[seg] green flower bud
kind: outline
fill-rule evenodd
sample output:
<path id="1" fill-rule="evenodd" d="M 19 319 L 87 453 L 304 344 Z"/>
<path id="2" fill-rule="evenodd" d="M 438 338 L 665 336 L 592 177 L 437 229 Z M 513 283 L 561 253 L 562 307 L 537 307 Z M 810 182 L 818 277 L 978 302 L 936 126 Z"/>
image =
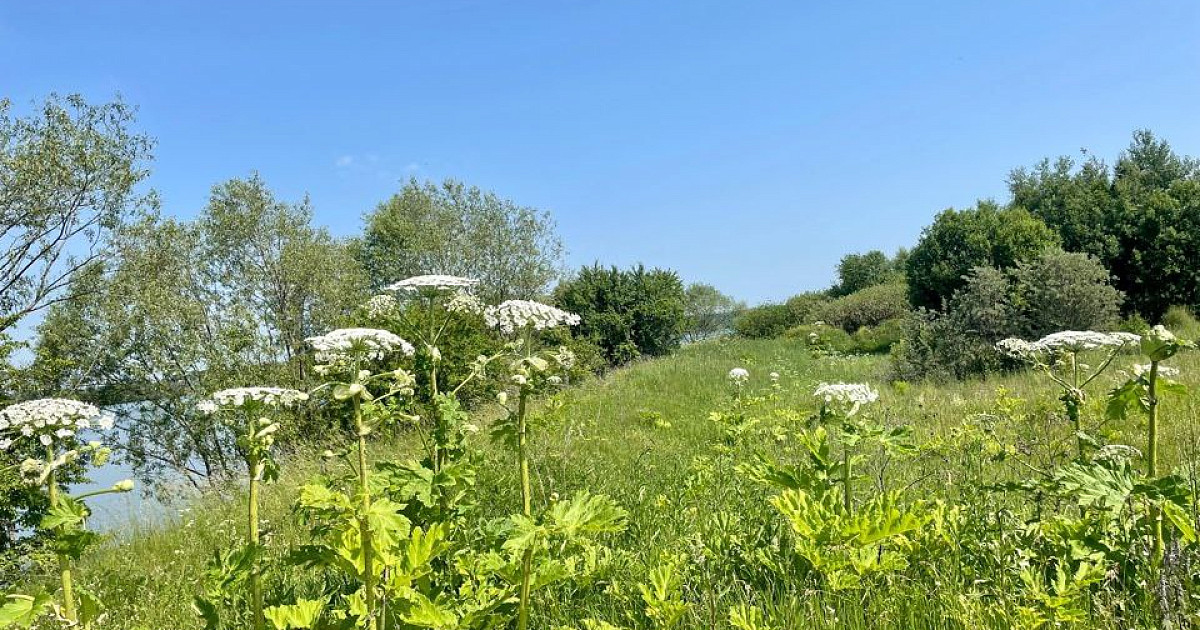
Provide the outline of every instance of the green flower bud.
<path id="1" fill-rule="evenodd" d="M 1161 325 L 1157 325 L 1143 336 L 1141 342 L 1141 351 L 1153 361 L 1162 361 L 1175 355 L 1181 349 L 1181 344 L 1174 334 Z"/>
<path id="2" fill-rule="evenodd" d="M 111 487 L 114 492 L 119 492 L 123 493 L 132 491 L 134 488 L 134 483 L 131 479 L 127 479 L 118 482 Z"/>

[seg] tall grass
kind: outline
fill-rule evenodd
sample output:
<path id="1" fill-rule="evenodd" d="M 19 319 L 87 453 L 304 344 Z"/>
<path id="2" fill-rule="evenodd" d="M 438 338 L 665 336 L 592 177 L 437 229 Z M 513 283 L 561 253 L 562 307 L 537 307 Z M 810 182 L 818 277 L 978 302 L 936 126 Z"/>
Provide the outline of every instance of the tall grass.
<path id="1" fill-rule="evenodd" d="M 1022 478 L 1020 468 L 985 465 L 976 453 L 961 450 L 954 439 L 965 422 L 995 418 L 999 391 L 1017 409 L 1002 429 L 1015 441 L 1035 451 L 1073 439 L 1054 392 L 1037 374 L 1021 373 L 965 383 L 884 385 L 888 362 L 884 357 L 813 358 L 803 340 L 719 340 L 688 345 L 673 356 L 641 363 L 569 389 L 561 395 L 562 407 L 540 415 L 540 436 L 531 449 L 533 494 L 539 506 L 582 489 L 608 495 L 629 511 L 629 528 L 615 544 L 619 550 L 596 581 L 551 589 L 541 594 L 530 625 L 537 628 L 573 627 L 588 616 L 634 627 L 647 627 L 635 589 L 665 554 L 683 555 L 691 609 L 682 626 L 728 628 L 728 607 L 743 601 L 762 606 L 782 628 L 953 628 L 950 611 L 970 605 L 953 558 L 938 559 L 923 570 L 924 581 L 901 582 L 888 591 L 843 595 L 815 590 L 809 585 L 776 582 L 755 574 L 752 564 L 739 562 L 757 550 L 744 547 L 787 537 L 766 499 L 767 492 L 714 462 L 716 454 L 729 451 L 708 413 L 728 398 L 727 371 L 737 365 L 751 371 L 751 388 L 768 389 L 768 372 L 780 373 L 780 387 L 770 409 L 782 423 L 790 422 L 789 410 L 813 410 L 812 390 L 822 381 L 867 381 L 878 385 L 887 421 L 912 425 L 918 441 L 926 445 L 920 456 L 899 463 L 876 457 L 863 468 L 865 474 L 934 498 L 952 500 L 979 492 L 977 484 Z M 90 586 L 110 608 L 105 628 L 152 630 L 201 627 L 190 606 L 212 552 L 243 536 L 242 498 L 233 490 L 192 501 L 167 523 L 124 534 L 81 562 L 80 582 Z M 295 487 L 321 470 L 320 448 L 288 457 L 282 480 L 264 489 L 262 512 L 273 546 L 299 542 L 300 533 L 290 513 Z M 518 474 L 510 453 L 481 436 L 473 444 L 481 453 L 478 518 L 499 517 L 521 511 Z M 1200 458 L 1199 400 L 1174 398 L 1164 401 L 1163 469 Z M 1108 441 L 1141 446 L 1138 426 L 1103 423 L 1103 391 L 1119 378 L 1114 373 L 1098 384 L 1084 406 L 1083 418 Z M 766 440 L 737 448 L 739 458 L 759 452 L 784 460 L 795 455 L 790 446 Z M 417 448 L 402 435 L 371 448 L 382 457 L 402 459 Z M 300 574 L 266 586 L 268 601 L 302 586 Z M 1189 353 L 1174 361 L 1183 371 L 1182 381 L 1196 383 L 1200 360 Z M 1116 369 L 1133 362 L 1133 356 L 1118 358 Z M 996 510 L 1013 499 L 995 498 Z M 660 417 L 669 427 L 647 420 Z"/>

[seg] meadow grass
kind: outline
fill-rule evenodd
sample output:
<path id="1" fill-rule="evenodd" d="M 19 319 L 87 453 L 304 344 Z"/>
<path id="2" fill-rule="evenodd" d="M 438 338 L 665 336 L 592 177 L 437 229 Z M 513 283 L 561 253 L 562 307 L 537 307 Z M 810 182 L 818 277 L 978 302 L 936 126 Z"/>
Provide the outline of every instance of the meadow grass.
<path id="1" fill-rule="evenodd" d="M 963 628 L 961 610 L 976 605 L 955 557 L 927 559 L 918 579 L 896 581 L 885 591 L 828 592 L 808 582 L 778 580 L 755 571 L 753 557 L 786 547 L 787 529 L 767 500 L 772 492 L 737 474 L 732 465 L 760 454 L 783 462 L 798 457 L 794 443 L 760 436 L 745 444 L 730 444 L 709 414 L 730 400 L 729 368 L 741 366 L 751 371 L 749 391 L 770 394 L 757 414 L 787 434 L 817 408 L 811 392 L 822 381 L 868 381 L 881 389 L 876 414 L 885 423 L 911 425 L 922 448 L 916 456 L 901 460 L 876 454 L 863 469 L 862 494 L 897 488 L 928 499 L 980 501 L 980 485 L 1028 477 L 1020 465 L 991 463 L 962 443 L 963 426 L 998 422 L 999 440 L 1017 444 L 1035 465 L 1074 444 L 1054 388 L 1040 375 L 1026 372 L 952 384 L 887 384 L 887 357 L 814 357 L 802 340 L 722 340 L 688 345 L 672 356 L 638 363 L 568 389 L 558 396 L 562 407 L 542 406 L 532 456 L 535 505 L 543 505 L 581 490 L 607 494 L 629 512 L 627 531 L 608 542 L 616 550 L 593 580 L 540 592 L 536 599 L 531 628 L 577 627 L 581 619 L 594 618 L 633 628 L 649 627 L 637 588 L 654 565 L 679 562 L 690 609 L 678 627 L 727 628 L 729 607 L 746 602 L 764 609 L 775 628 Z M 232 545 L 243 536 L 244 496 L 232 489 L 190 502 L 165 524 L 133 528 L 82 560 L 80 579 L 110 607 L 105 627 L 149 630 L 202 627 L 189 605 L 201 588 L 205 564 L 215 551 Z M 269 544 L 286 546 L 301 541 L 301 530 L 291 512 L 296 487 L 321 470 L 320 447 L 285 456 L 282 479 L 265 489 L 262 508 Z M 518 471 L 512 452 L 491 442 L 483 431 L 472 439 L 480 457 L 476 515 L 481 519 L 502 517 L 520 511 Z M 1165 402 L 1162 458 L 1165 470 L 1182 461 L 1196 461 L 1200 451 L 1195 398 L 1168 398 Z M 1109 441 L 1141 447 L 1144 439 L 1136 418 L 1123 423 L 1103 422 L 1104 393 L 1118 378 L 1113 372 L 1090 387 L 1084 410 L 1085 425 Z M 417 457 L 419 448 L 410 434 L 376 442 L 373 454 L 390 460 Z M 269 602 L 305 589 L 300 572 L 267 585 Z M 1200 368 L 1200 360 L 1188 353 L 1174 360 L 1188 383 Z M 999 494 L 981 504 L 998 510 L 1024 499 Z M 1151 624 L 1150 615 L 1135 611 L 1121 621 L 1130 626 Z M 1119 357 L 1113 368 L 1127 368 L 1137 356 Z M 770 383 L 769 372 L 780 374 L 777 388 Z"/>

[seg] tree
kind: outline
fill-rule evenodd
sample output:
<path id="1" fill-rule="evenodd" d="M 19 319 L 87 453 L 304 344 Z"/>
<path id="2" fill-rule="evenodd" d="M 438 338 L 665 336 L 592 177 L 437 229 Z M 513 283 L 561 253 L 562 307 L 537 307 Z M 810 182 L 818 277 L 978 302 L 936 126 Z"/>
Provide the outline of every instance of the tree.
<path id="1" fill-rule="evenodd" d="M 1044 161 L 1031 170 L 1018 169 L 1009 179 L 1014 202 L 1042 219 L 1061 236 L 1064 249 L 1091 254 L 1114 274 L 1116 288 L 1126 293 L 1125 309 L 1155 321 L 1173 304 L 1200 307 L 1200 162 L 1174 153 L 1169 144 L 1145 130 L 1139 130 L 1111 169 L 1093 157 L 1077 167 L 1070 158 L 1060 158 L 1055 162 Z"/>
<path id="2" fill-rule="evenodd" d="M 700 283 L 692 283 L 685 291 L 686 309 L 686 335 L 691 341 L 710 338 L 730 329 L 734 316 L 744 308 L 743 304 L 722 293 L 712 285 Z"/>
<path id="3" fill-rule="evenodd" d="M 648 269 L 641 265 L 628 270 L 621 270 L 614 267 L 607 268 L 597 265 L 582 268 L 576 277 L 559 285 L 554 292 L 554 302 L 561 308 L 580 315 L 582 322 L 575 330 L 575 334 L 598 345 L 611 365 L 618 365 L 643 355 L 654 356 L 666 354 L 678 347 L 686 324 L 684 286 L 674 270 Z"/>
<path id="4" fill-rule="evenodd" d="M 480 280 L 479 295 L 486 300 L 496 302 L 511 298 L 532 299 L 543 294 L 558 274 L 563 248 L 550 214 L 536 209 L 517 205 L 490 192 L 448 178 L 439 185 L 410 179 L 398 193 L 365 216 L 366 227 L 361 242 L 360 257 L 373 285 L 377 288 L 410 276 L 431 273 L 441 273 L 472 277 Z"/>
<path id="5" fill-rule="evenodd" d="M 125 220 L 154 200 L 134 191 L 147 174 L 143 164 L 149 159 L 152 140 L 129 129 L 134 122 L 134 110 L 120 101 L 92 106 L 77 95 L 62 97 L 51 95 L 36 114 L 14 118 L 9 100 L 0 100 L 0 333 L 10 328 L 27 315 L 75 297 L 91 287 L 75 281 L 105 259 L 112 234 Z"/>
<path id="6" fill-rule="evenodd" d="M 916 307 L 939 309 L 965 283 L 964 276 L 974 267 L 1010 268 L 1020 261 L 1035 256 L 1048 247 L 1058 245 L 1058 236 L 1039 219 L 1022 208 L 1002 209 L 993 202 L 983 201 L 972 209 L 960 210 L 948 209 L 938 214 L 933 224 L 925 228 L 918 243 L 907 259 L 906 266 L 910 302 Z"/>
<path id="7" fill-rule="evenodd" d="M 1020 262 L 1012 272 L 1014 283 L 1013 302 L 1020 307 L 1025 338 L 1039 338 L 1050 333 L 1066 330 L 1104 330 L 1118 320 L 1123 295 L 1111 285 L 1111 275 L 1097 259 L 1082 253 L 1069 253 L 1058 250 L 1048 250 L 1034 259 Z"/>
<path id="8" fill-rule="evenodd" d="M 879 250 L 872 250 L 863 254 L 848 254 L 841 259 L 837 268 L 838 282 L 830 292 L 836 296 L 846 296 L 870 287 L 894 281 L 902 277 L 903 267 L 897 265 L 897 260 L 903 261 L 907 254 L 903 249 L 897 255 L 897 259 L 892 259 Z"/>
<path id="9" fill-rule="evenodd" d="M 314 385 L 302 339 L 336 326 L 366 299 L 366 279 L 348 244 L 311 225 L 312 212 L 307 200 L 294 204 L 276 201 L 262 180 L 256 176 L 215 186 L 208 206 L 195 221 L 185 222 L 148 216 L 123 228 L 116 239 L 113 265 L 89 299 L 53 308 L 40 328 L 31 372 L 46 392 L 82 389 L 102 404 L 125 404 L 132 408 L 121 416 L 122 452 L 142 479 L 152 484 L 166 473 L 181 474 L 194 484 L 223 480 L 239 472 L 234 445 L 217 437 L 211 416 L 197 412 L 195 402 L 221 388 L 268 383 L 302 390 Z M 317 425 L 300 428 L 312 431 L 324 428 Z"/>

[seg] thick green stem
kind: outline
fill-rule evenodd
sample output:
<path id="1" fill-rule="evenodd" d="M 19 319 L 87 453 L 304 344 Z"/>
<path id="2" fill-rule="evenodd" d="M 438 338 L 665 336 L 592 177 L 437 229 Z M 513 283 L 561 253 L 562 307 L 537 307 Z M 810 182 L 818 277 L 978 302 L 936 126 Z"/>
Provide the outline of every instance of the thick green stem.
<path id="1" fill-rule="evenodd" d="M 526 417 L 528 393 L 522 388 L 519 398 L 517 415 L 518 427 L 518 455 L 522 488 L 523 514 L 527 517 L 531 516 L 531 489 L 527 447 L 527 432 Z M 528 610 L 531 581 L 532 549 L 527 549 L 524 554 L 522 564 L 522 583 L 520 595 L 518 621 L 518 630 L 526 630 L 528 623 Z"/>
<path id="2" fill-rule="evenodd" d="M 1152 480 L 1157 477 L 1158 407 L 1156 392 L 1159 363 L 1152 360 L 1148 380 L 1148 437 L 1147 460 L 1147 476 Z M 1150 514 L 1154 529 L 1154 549 L 1153 558 L 1156 563 L 1162 559 L 1164 542 L 1163 537 L 1162 515 L 1157 506 L 1152 505 Z"/>
<path id="3" fill-rule="evenodd" d="M 850 447 L 844 448 L 843 477 L 844 508 L 848 516 L 852 516 L 853 512 L 851 483 L 852 481 L 852 457 Z"/>
<path id="4" fill-rule="evenodd" d="M 248 540 L 251 546 L 257 547 L 260 539 L 258 511 L 259 493 L 262 471 L 262 465 L 255 456 L 248 460 L 250 474 L 249 483 L 248 514 Z M 264 624 L 262 587 L 259 572 L 259 567 L 256 562 L 250 574 L 250 583 L 253 611 L 253 630 L 261 630 Z"/>
<path id="5" fill-rule="evenodd" d="M 363 550 L 363 573 L 362 577 L 368 626 L 372 630 L 379 628 L 379 621 L 376 615 L 376 584 L 374 566 L 373 538 L 368 515 L 370 511 L 371 503 L 369 488 L 369 473 L 366 452 L 366 431 L 363 423 L 360 400 L 356 396 L 353 403 L 356 429 L 358 436 L 358 466 L 361 503 L 359 521 L 361 543 Z"/>
<path id="6" fill-rule="evenodd" d="M 63 616 L 73 625 L 77 623 L 78 619 L 75 606 L 71 560 L 69 556 L 59 553 L 57 557 L 59 564 L 63 598 Z M 48 477 L 47 486 L 51 509 L 57 508 L 59 503 L 59 494 L 57 483 L 56 473 L 52 470 Z M 55 455 L 52 447 L 47 447 L 47 465 L 54 461 Z"/>
<path id="7" fill-rule="evenodd" d="M 1079 461 L 1084 461 L 1085 455 L 1085 445 L 1081 433 L 1081 423 L 1079 407 L 1077 400 L 1071 397 L 1075 393 L 1070 393 L 1065 401 L 1066 410 L 1074 431 L 1077 444 L 1077 452 Z"/>

